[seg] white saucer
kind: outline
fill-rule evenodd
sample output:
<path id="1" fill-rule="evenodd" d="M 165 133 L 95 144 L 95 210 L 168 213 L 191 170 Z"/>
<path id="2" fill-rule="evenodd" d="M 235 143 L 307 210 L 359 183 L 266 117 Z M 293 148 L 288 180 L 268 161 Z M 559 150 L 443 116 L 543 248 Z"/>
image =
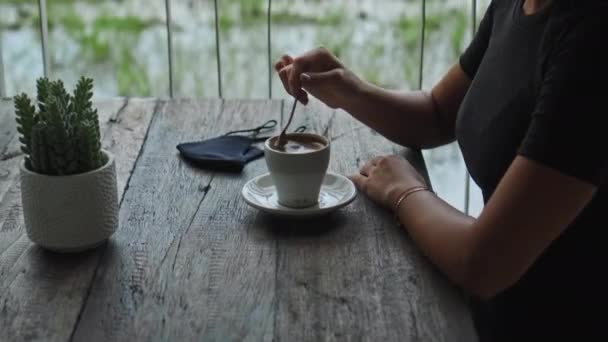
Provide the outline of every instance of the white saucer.
<path id="1" fill-rule="evenodd" d="M 318 205 L 306 208 L 298 209 L 286 207 L 279 204 L 275 186 L 269 173 L 264 174 L 253 179 L 246 183 L 242 190 L 242 195 L 245 201 L 251 206 L 265 212 L 281 216 L 300 217 L 307 217 L 323 215 L 332 212 L 349 204 L 355 199 L 357 191 L 351 180 L 339 174 L 328 172 L 325 177 L 321 188 Z"/>

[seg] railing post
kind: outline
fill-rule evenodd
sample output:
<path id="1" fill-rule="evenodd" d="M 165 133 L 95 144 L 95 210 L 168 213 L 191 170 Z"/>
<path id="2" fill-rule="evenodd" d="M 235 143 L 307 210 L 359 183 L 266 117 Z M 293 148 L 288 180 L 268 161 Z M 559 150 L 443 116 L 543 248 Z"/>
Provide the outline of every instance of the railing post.
<path id="1" fill-rule="evenodd" d="M 172 29 L 172 24 L 171 7 L 170 0 L 165 0 L 166 20 L 167 41 L 168 51 L 169 90 L 169 94 L 170 98 L 174 98 L 174 79 L 173 56 L 173 52 Z"/>
<path id="2" fill-rule="evenodd" d="M 272 5 L 272 0 L 268 0 L 267 27 L 267 35 L 268 57 L 268 88 L 269 96 L 268 94 L 269 99 L 272 99 L 272 81 L 273 69 L 272 52 L 271 37 L 272 39 L 271 33 L 272 19 L 271 15 Z"/>
<path id="3" fill-rule="evenodd" d="M 420 52 L 419 68 L 418 89 L 422 90 L 423 86 L 424 60 L 425 40 L 426 32 L 426 0 L 422 0 L 421 27 Z M 428 174 L 421 149 L 410 149 L 415 155 L 411 157 L 421 161 L 425 172 L 428 176 Z M 430 178 L 425 177 L 428 184 L 432 189 Z M 409 157 L 408 160 L 412 160 Z"/>
<path id="4" fill-rule="evenodd" d="M 3 58 L 2 39 L 2 34 L 0 31 L 0 98 L 6 97 L 6 90 L 4 70 Z"/>
<path id="5" fill-rule="evenodd" d="M 477 29 L 477 0 L 472 0 L 472 31 L 473 35 L 476 33 Z"/>
<path id="6" fill-rule="evenodd" d="M 425 41 L 426 29 L 426 0 L 422 0 L 422 12 L 421 17 L 422 15 L 421 30 L 420 51 L 419 72 L 418 89 L 423 89 L 423 82 L 424 60 Z"/>
<path id="7" fill-rule="evenodd" d="M 42 53 L 44 76 L 49 78 L 50 70 L 49 58 L 48 41 L 48 25 L 47 8 L 47 4 L 46 0 L 39 0 L 39 9 L 40 25 L 41 37 Z"/>
<path id="8" fill-rule="evenodd" d="M 470 211 L 470 185 L 471 187 L 470 180 L 470 175 L 467 169 L 465 172 L 465 189 L 464 208 L 465 214 L 469 215 Z M 472 0 L 472 36 L 473 38 L 477 30 L 477 0 Z"/>
<path id="9" fill-rule="evenodd" d="M 218 0 L 214 0 L 215 23 L 216 53 L 218 80 L 218 90 L 219 98 L 223 98 L 222 91 L 222 80 L 221 63 L 220 48 L 219 25 L 218 2 Z"/>

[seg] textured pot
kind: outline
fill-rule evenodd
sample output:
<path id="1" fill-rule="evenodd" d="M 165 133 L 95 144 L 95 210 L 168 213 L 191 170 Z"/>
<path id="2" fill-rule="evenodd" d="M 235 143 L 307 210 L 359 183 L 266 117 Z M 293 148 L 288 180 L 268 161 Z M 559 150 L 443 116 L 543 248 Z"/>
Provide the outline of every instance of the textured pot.
<path id="1" fill-rule="evenodd" d="M 89 249 L 100 245 L 116 231 L 118 224 L 118 200 L 115 161 L 112 154 L 104 150 L 103 152 L 108 158 L 107 164 L 98 169 L 85 173 L 67 176 L 51 176 L 39 174 L 28 170 L 22 161 L 20 169 L 22 202 L 24 219 L 28 237 L 35 243 L 46 249 L 59 252 L 77 252 Z"/>

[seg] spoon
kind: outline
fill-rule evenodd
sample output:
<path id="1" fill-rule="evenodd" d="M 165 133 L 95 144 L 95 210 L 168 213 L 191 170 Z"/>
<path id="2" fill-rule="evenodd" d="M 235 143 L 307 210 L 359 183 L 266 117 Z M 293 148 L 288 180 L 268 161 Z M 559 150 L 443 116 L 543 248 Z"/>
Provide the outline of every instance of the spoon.
<path id="1" fill-rule="evenodd" d="M 288 128 L 292 121 L 294 115 L 298 100 L 294 98 L 294 101 L 290 116 L 288 121 L 286 125 L 281 133 L 277 142 L 278 146 L 283 147 L 287 143 L 286 132 Z"/>

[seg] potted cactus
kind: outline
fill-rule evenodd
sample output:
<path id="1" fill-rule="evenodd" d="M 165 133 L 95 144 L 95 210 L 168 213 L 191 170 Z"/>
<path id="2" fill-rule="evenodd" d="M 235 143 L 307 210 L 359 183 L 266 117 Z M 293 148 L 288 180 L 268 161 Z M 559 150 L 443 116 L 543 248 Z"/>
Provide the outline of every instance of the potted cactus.
<path id="1" fill-rule="evenodd" d="M 23 214 L 28 237 L 35 243 L 47 249 L 62 252 L 76 252 L 95 247 L 103 242 L 115 232 L 118 224 L 118 203 L 115 166 L 113 154 L 101 148 L 98 114 L 92 103 L 93 91 L 93 80 L 82 77 L 78 83 L 72 95 L 67 93 L 62 82 L 42 78 L 37 81 L 37 103 L 33 104 L 25 93 L 14 97 L 17 126 L 25 156 L 20 168 Z"/>

